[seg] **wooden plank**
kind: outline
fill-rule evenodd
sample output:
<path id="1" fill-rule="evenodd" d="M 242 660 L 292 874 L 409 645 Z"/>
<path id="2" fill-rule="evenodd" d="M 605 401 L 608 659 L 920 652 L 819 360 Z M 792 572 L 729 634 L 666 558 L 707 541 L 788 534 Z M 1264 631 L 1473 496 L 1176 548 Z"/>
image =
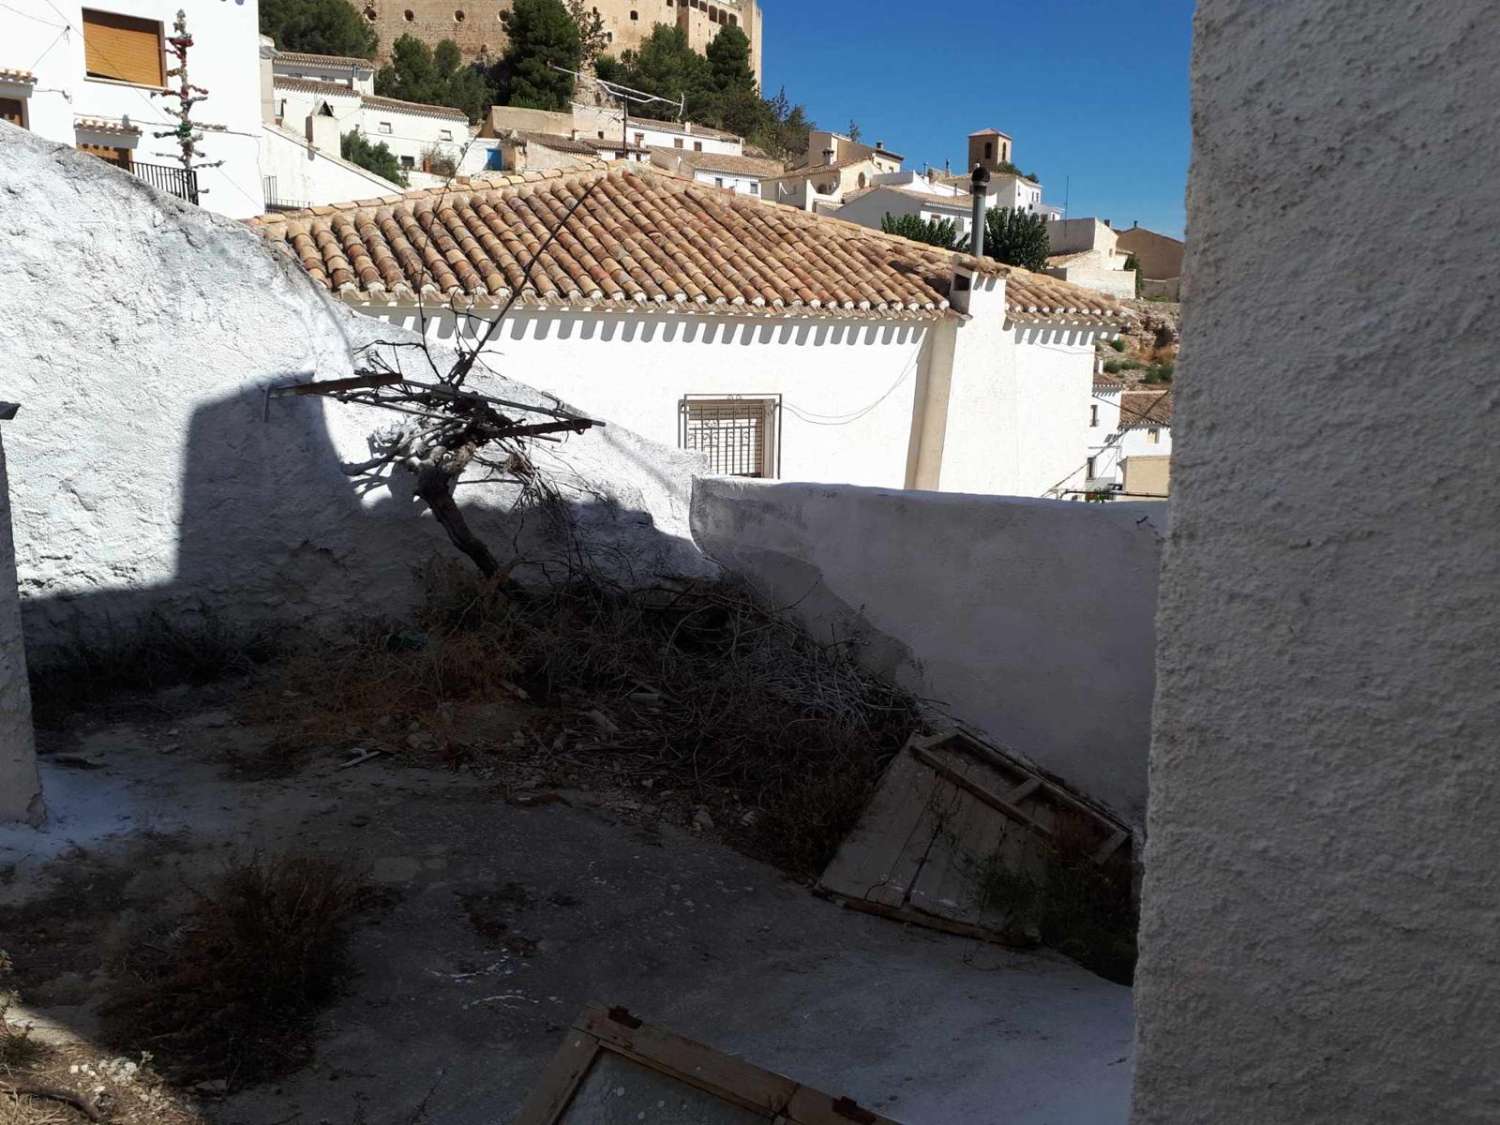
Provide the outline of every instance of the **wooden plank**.
<path id="1" fill-rule="evenodd" d="M 598 1039 L 584 1030 L 574 1027 L 568 1030 L 563 1044 L 547 1066 L 511 1125 L 552 1125 L 565 1110 L 601 1048 Z"/>
<path id="2" fill-rule="evenodd" d="M 1008 948 L 1023 949 L 1035 948 L 1037 944 L 1034 940 L 1013 936 L 1006 930 L 991 929 L 915 911 L 867 901 L 849 899 L 842 902 L 844 907 L 856 911 L 959 936 L 977 939 Z"/>
<path id="3" fill-rule="evenodd" d="M 1045 836 L 1051 836 L 1050 831 L 1022 811 L 950 767 L 937 756 L 928 751 L 913 748 L 912 755 L 939 775 L 1018 823 Z"/>
<path id="4" fill-rule="evenodd" d="M 974 866 L 979 858 L 976 853 L 986 835 L 993 834 L 998 840 L 998 833 L 987 833 L 986 828 L 1003 820 L 996 812 L 964 790 L 954 787 L 955 806 L 945 830 L 940 832 L 907 900 L 912 908 L 943 917 L 978 922 L 978 914 L 974 897 Z"/>
<path id="5" fill-rule="evenodd" d="M 632 1028 L 615 1021 L 604 1008 L 591 1006 L 579 1023 L 579 1029 L 595 1037 L 604 1047 L 737 1105 L 772 1116 L 783 1111 L 790 1102 L 798 1085 L 792 1080 L 664 1029 L 645 1024 Z"/>
<path id="6" fill-rule="evenodd" d="M 845 1096 L 836 1097 L 803 1086 L 798 1088 L 786 1112 L 786 1119 L 793 1125 L 899 1125 L 894 1120 L 880 1115 Z"/>
<path id="7" fill-rule="evenodd" d="M 1004 795 L 1004 799 L 1014 805 L 1018 806 L 1043 786 L 1041 777 L 1033 776 Z"/>
<path id="8" fill-rule="evenodd" d="M 895 758 L 856 828 L 848 835 L 820 879 L 820 886 L 846 897 L 872 898 L 893 903 L 904 901 L 911 879 L 932 840 L 933 820 L 925 815 L 927 803 L 938 782 L 935 776 L 904 751 Z"/>
<path id="9" fill-rule="evenodd" d="M 1130 834 L 1122 829 L 1115 832 L 1093 856 L 1093 861 L 1097 864 L 1103 864 L 1130 838 Z"/>

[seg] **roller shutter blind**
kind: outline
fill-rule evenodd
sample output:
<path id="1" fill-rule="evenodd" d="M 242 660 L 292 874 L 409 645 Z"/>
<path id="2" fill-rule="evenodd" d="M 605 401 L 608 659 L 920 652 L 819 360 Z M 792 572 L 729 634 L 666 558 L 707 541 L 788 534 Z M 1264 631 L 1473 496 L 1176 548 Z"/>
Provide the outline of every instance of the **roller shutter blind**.
<path id="1" fill-rule="evenodd" d="M 162 25 L 158 22 L 120 14 L 84 9 L 83 16 L 87 75 L 153 86 L 164 86 Z"/>

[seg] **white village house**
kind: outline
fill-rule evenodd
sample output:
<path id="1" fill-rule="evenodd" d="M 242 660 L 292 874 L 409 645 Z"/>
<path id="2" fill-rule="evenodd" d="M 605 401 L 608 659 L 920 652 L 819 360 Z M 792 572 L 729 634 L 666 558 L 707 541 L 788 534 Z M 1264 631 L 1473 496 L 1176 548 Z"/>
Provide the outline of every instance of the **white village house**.
<path id="1" fill-rule="evenodd" d="M 1121 492 L 1133 499 L 1154 499 L 1168 494 L 1170 486 L 1172 399 L 1170 387 L 1127 390 L 1122 382 L 1106 374 L 1095 375 L 1093 398 L 1089 408 L 1089 452 L 1085 490 Z"/>
<path id="2" fill-rule="evenodd" d="M 599 164 L 588 169 L 462 179 L 447 190 L 258 218 L 251 226 L 340 298 L 366 315 L 473 343 L 516 288 L 524 294 L 484 352 L 491 367 L 655 440 L 705 452 L 711 473 L 1022 496 L 1055 496 L 1083 485 L 1096 339 L 1119 323 L 1122 311 L 1107 299 L 1056 280 L 722 191 L 645 167 Z M 529 257 L 566 216 L 562 231 L 527 277 Z"/>
<path id="3" fill-rule="evenodd" d="M 412 187 L 440 186 L 457 170 L 467 154 L 472 134 L 466 114 L 457 108 L 428 105 L 379 96 L 374 93 L 374 65 L 367 60 L 272 50 L 269 62 L 272 72 L 271 115 L 274 122 L 295 132 L 304 132 L 319 150 L 337 157 L 342 134 L 360 133 L 372 144 L 384 143 L 394 154 Z M 483 159 L 464 167 L 483 168 Z M 296 198 L 279 191 L 283 202 Z"/>
<path id="4" fill-rule="evenodd" d="M 162 190 L 236 219 L 260 214 L 266 209 L 258 160 L 261 128 L 257 4 L 186 4 L 181 0 L 104 0 L 88 5 L 62 0 L 38 2 L 0 12 L 0 119 L 102 158 Z M 204 124 L 199 169 L 185 175 L 175 138 L 155 136 L 178 126 L 166 112 L 180 104 L 163 92 L 177 81 L 166 74 L 177 62 L 167 51 L 178 10 L 187 10 L 189 80 L 209 92 L 192 110 L 193 119 Z"/>

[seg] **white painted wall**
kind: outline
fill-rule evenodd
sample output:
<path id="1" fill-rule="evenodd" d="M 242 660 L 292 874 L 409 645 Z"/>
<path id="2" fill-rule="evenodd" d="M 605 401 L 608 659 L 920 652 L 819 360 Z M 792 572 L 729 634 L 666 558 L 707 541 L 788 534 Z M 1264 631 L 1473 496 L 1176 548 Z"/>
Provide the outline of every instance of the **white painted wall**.
<path id="1" fill-rule="evenodd" d="M 932 322 L 736 317 L 515 309 L 486 351 L 493 367 L 663 444 L 678 445 L 679 403 L 685 395 L 783 395 L 781 478 L 794 480 L 835 481 L 901 487 L 905 484 L 915 397 Z M 429 320 L 429 336 L 444 343 L 453 340 L 455 319 L 450 311 Z M 373 308 L 369 312 L 414 329 L 419 325 L 415 311 Z M 484 332 L 478 317 L 463 321 L 466 342 Z"/>
<path id="2" fill-rule="evenodd" d="M 733 191 L 737 194 L 752 196 L 758 199 L 761 195 L 761 177 L 737 174 L 709 169 L 693 169 L 693 178 L 700 183 Z"/>
<path id="3" fill-rule="evenodd" d="M 929 203 L 901 191 L 887 191 L 877 188 L 846 202 L 833 213 L 834 217 L 879 230 L 885 215 L 904 216 L 915 216 L 927 221 L 942 219 L 953 221 L 966 238 L 972 227 L 972 212 L 967 206 L 967 198 L 956 203 L 934 195 Z"/>
<path id="4" fill-rule="evenodd" d="M 355 93 L 333 95 L 309 92 L 281 86 L 274 90 L 275 104 L 286 128 L 301 129 L 307 116 L 326 103 L 337 121 L 340 135 L 358 131 L 374 143 L 385 143 L 396 156 L 409 175 L 412 187 L 435 186 L 446 182 L 447 177 L 434 177 L 422 172 L 423 153 L 434 147 L 458 162 L 469 142 L 471 132 L 465 121 L 368 103 Z M 472 148 L 478 153 L 487 146 L 477 142 Z"/>
<path id="5" fill-rule="evenodd" d="M 372 198 L 400 192 L 404 189 L 359 166 L 319 150 L 290 127 L 267 124 L 263 126 L 261 146 L 261 170 L 266 179 L 274 181 L 274 200 L 268 188 L 268 202 L 297 203 L 308 206 Z"/>
<path id="6" fill-rule="evenodd" d="M 169 36 L 178 9 L 186 9 L 194 44 L 189 53 L 190 79 L 210 92 L 193 110 L 195 120 L 222 126 L 225 132 L 210 132 L 202 145 L 204 163 L 223 161 L 222 167 L 200 170 L 201 206 L 238 219 L 264 212 L 261 180 L 257 166 L 261 112 L 257 0 L 186 4 L 181 0 L 106 0 L 85 5 L 73 0 L 52 0 L 56 7 L 38 1 L 24 5 L 26 12 L 0 10 L 7 66 L 29 66 L 38 79 L 26 102 L 27 125 L 36 134 L 70 146 L 78 142 L 77 118 L 128 120 L 142 131 L 138 138 L 112 138 L 110 144 L 133 148 L 134 160 L 179 168 L 178 151 L 170 139 L 156 139 L 152 134 L 177 125 L 162 109 L 177 102 L 152 95 L 149 87 L 86 77 L 82 14 L 84 7 L 160 21 Z"/>
<path id="7" fill-rule="evenodd" d="M 1089 426 L 1088 439 L 1088 453 L 1094 460 L 1094 473 L 1090 479 L 1103 482 L 1117 482 L 1122 479 L 1119 467 L 1120 455 L 1120 399 L 1122 391 L 1119 387 L 1102 387 L 1095 385 L 1090 402 L 1091 420 L 1096 423 Z"/>
<path id="8" fill-rule="evenodd" d="M 401 336 L 390 326 L 351 313 L 243 225 L 156 195 L 120 170 L 0 123 L 0 198 L 5 200 L 8 298 L 26 317 L 0 318 L 0 367 L 28 422 L 7 432 L 19 583 L 31 652 L 128 624 L 157 608 L 179 625 L 192 625 L 204 607 L 231 623 L 263 626 L 402 612 L 418 595 L 417 571 L 427 559 L 456 557 L 400 473 L 362 493 L 338 466 L 368 457 L 367 435 L 391 415 L 315 399 L 265 399 L 267 385 L 312 373 L 327 378 L 350 373 L 352 348 Z M 617 497 L 618 509 L 581 498 L 573 509 L 591 543 L 620 547 L 640 575 L 703 572 L 687 530 L 688 477 L 700 460 L 651 444 L 618 425 L 537 451 L 543 469 L 589 481 Z M 464 485 L 458 492 L 478 533 L 501 549 L 517 528 L 505 486 Z M 530 389 L 481 374 L 478 385 L 509 397 L 537 395 Z M 523 551 L 555 552 L 534 521 L 524 528 Z"/>
<path id="9" fill-rule="evenodd" d="M 971 297 L 970 320 L 958 331 L 943 452 L 940 488 L 945 491 L 1041 497 L 1080 487 L 1086 466 L 1088 406 L 1091 401 L 1095 330 L 1027 325 L 1004 319 L 1004 286 L 991 283 L 978 286 Z"/>
<path id="10" fill-rule="evenodd" d="M 1492 140 L 1500 97 L 1500 45 L 1492 0 L 1397 6 L 1346 0 L 1199 0 L 1193 70 L 1194 158 L 1188 195 L 1188 289 L 1175 419 L 1174 521 L 1163 574 L 1137 1013 L 1135 1125 L 1494 1121 L 1500 1118 L 1500 884 L 1497 880 L 1500 700 L 1500 525 L 1485 486 L 1500 476 L 1494 334 L 1500 155 Z M 1266 372 L 1295 372 L 1267 395 Z"/>
<path id="11" fill-rule="evenodd" d="M 661 147 L 709 153 L 743 155 L 744 143 L 742 139 L 688 123 L 673 123 L 631 115 L 628 126 L 622 112 L 614 108 L 574 105 L 573 110 L 573 125 L 584 138 L 599 139 L 600 132 L 608 142 L 616 142 L 628 137 L 631 144 L 638 148 Z"/>
<path id="12" fill-rule="evenodd" d="M 702 479 L 694 487 L 692 526 L 698 545 L 723 566 L 746 576 L 774 602 L 792 606 L 817 636 L 830 641 L 856 639 L 862 660 L 919 695 L 943 702 L 953 717 L 967 721 L 1138 825 L 1145 812 L 1155 636 L 1153 622 L 1165 505 L 1100 505 L 856 488 Z"/>
<path id="13" fill-rule="evenodd" d="M 0 444 L 0 823 L 13 822 L 40 823 L 45 814 L 37 768 L 25 648 L 17 589 L 8 482 L 4 448 Z"/>

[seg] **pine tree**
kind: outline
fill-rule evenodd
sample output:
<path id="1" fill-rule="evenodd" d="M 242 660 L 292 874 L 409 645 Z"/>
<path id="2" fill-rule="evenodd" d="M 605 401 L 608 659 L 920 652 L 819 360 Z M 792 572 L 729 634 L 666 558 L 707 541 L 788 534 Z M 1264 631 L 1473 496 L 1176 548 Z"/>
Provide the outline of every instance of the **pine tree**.
<path id="1" fill-rule="evenodd" d="M 574 88 L 573 76 L 552 68 L 575 71 L 582 65 L 583 49 L 578 27 L 561 0 L 515 0 L 513 9 L 500 14 L 510 43 L 497 69 L 499 93 L 506 105 L 547 110 L 565 110 L 570 105 Z"/>
<path id="2" fill-rule="evenodd" d="M 378 42 L 376 33 L 347 0 L 261 0 L 259 11 L 259 32 L 272 37 L 277 47 L 283 50 L 367 58 L 373 58 Z"/>
<path id="3" fill-rule="evenodd" d="M 1040 215 L 1011 208 L 992 208 L 987 212 L 984 245 L 984 255 L 1000 262 L 1039 272 L 1045 268 L 1050 246 L 1045 219 Z"/>
<path id="4" fill-rule="evenodd" d="M 379 95 L 426 104 L 446 106 L 463 110 L 471 121 L 481 119 L 495 100 L 495 93 L 479 68 L 464 64 L 459 47 L 452 39 L 442 40 L 434 50 L 413 36 L 403 34 L 393 45 L 391 62 L 376 72 L 375 90 Z"/>

